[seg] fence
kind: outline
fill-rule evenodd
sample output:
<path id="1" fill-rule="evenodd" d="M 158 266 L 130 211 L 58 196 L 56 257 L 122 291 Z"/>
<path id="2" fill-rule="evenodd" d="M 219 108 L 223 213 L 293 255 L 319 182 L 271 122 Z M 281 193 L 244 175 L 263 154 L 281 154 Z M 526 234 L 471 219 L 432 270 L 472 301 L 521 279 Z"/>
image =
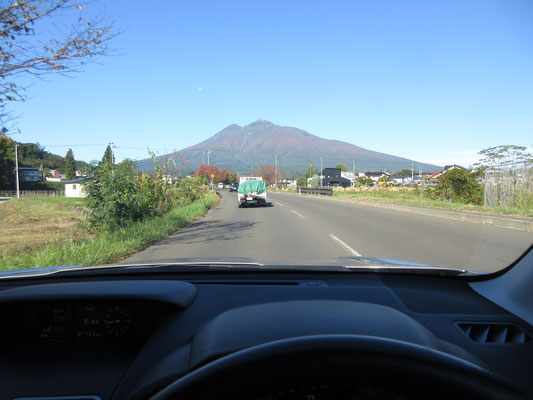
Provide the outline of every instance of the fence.
<path id="1" fill-rule="evenodd" d="M 513 207 L 533 207 L 533 168 L 524 168 L 520 169 L 500 169 L 486 170 L 484 178 L 484 205 L 492 207 L 504 206 Z"/>
<path id="2" fill-rule="evenodd" d="M 300 192 L 301 190 L 301 193 L 315 194 L 326 195 L 332 195 L 333 191 L 332 188 L 321 188 L 305 187 L 301 187 Z"/>
<path id="3" fill-rule="evenodd" d="M 59 197 L 64 196 L 64 191 L 42 190 L 22 190 L 18 193 L 20 193 L 20 197 Z M 17 194 L 15 190 L 0 190 L 0 197 L 9 197 L 16 198 Z"/>

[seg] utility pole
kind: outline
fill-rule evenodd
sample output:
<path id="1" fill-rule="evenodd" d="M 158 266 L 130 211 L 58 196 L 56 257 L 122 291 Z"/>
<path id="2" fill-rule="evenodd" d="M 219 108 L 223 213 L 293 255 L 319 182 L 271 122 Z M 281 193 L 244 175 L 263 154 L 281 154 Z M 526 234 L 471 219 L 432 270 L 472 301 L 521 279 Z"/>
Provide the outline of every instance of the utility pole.
<path id="1" fill-rule="evenodd" d="M 205 164 L 205 151 L 203 151 L 202 154 L 203 155 L 202 164 Z"/>
<path id="2" fill-rule="evenodd" d="M 420 194 L 420 198 L 422 201 L 424 197 L 424 193 L 425 185 L 424 178 L 420 169 L 419 171 L 419 175 L 421 182 L 421 189 Z"/>
<path id="3" fill-rule="evenodd" d="M 276 189 L 277 187 L 277 181 L 278 183 L 277 178 L 277 156 L 278 156 L 276 152 L 275 157 L 275 173 L 274 180 Z"/>
<path id="4" fill-rule="evenodd" d="M 353 161 L 353 173 L 355 177 L 355 159 L 351 160 Z"/>
<path id="5" fill-rule="evenodd" d="M 111 144 L 110 142 L 111 150 L 111 162 L 113 166 L 115 163 L 115 151 L 116 147 L 113 142 Z"/>
<path id="6" fill-rule="evenodd" d="M 207 153 L 207 160 L 208 164 L 207 164 L 209 167 L 210 163 L 210 152 L 214 151 L 212 150 L 208 150 Z"/>
<path id="7" fill-rule="evenodd" d="M 114 166 L 115 160 L 114 149 L 115 147 L 113 142 L 109 143 L 111 151 L 111 164 L 112 176 L 114 176 Z"/>
<path id="8" fill-rule="evenodd" d="M 18 158 L 18 144 L 15 144 L 15 159 L 16 169 L 15 167 L 16 175 L 16 192 L 17 198 L 20 198 L 19 183 L 19 177 Z"/>
<path id="9" fill-rule="evenodd" d="M 414 184 L 414 163 L 412 160 L 412 165 L 411 169 L 412 173 L 412 177 L 411 184 Z"/>
<path id="10" fill-rule="evenodd" d="M 323 185 L 323 159 L 321 156 L 320 161 L 321 161 L 320 178 L 320 187 L 324 186 Z"/>

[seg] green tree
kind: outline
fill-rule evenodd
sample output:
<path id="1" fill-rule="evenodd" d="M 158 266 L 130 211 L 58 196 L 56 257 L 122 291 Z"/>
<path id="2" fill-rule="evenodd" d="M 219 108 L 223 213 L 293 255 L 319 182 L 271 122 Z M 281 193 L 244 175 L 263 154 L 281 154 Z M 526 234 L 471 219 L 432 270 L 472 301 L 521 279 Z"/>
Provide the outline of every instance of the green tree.
<path id="1" fill-rule="evenodd" d="M 360 186 L 371 186 L 373 185 L 373 181 L 371 178 L 367 177 L 359 177 L 357 181 L 356 181 L 359 185 Z"/>
<path id="2" fill-rule="evenodd" d="M 13 171 L 15 166 L 14 141 L 5 135 L 0 134 L 0 188 L 7 188 L 13 186 Z"/>
<path id="3" fill-rule="evenodd" d="M 237 176 L 236 172 L 232 171 L 229 173 L 228 179 L 229 183 L 237 183 L 239 181 L 239 177 Z"/>
<path id="4" fill-rule="evenodd" d="M 473 173 L 469 171 L 457 168 L 448 171 L 438 178 L 439 182 L 442 185 L 436 190 L 436 194 L 449 200 L 456 202 L 479 205 L 483 203 L 483 190 L 481 185 L 478 181 L 478 177 L 481 172 Z"/>
<path id="5" fill-rule="evenodd" d="M 155 190 L 153 179 L 147 175 L 143 175 L 144 180 L 140 184 L 144 188 L 141 192 L 136 184 L 136 174 L 132 162 L 124 161 L 115 168 L 112 174 L 112 166 L 108 163 L 101 163 L 93 172 L 92 178 L 84 183 L 84 189 L 87 193 L 88 221 L 90 227 L 95 230 L 107 230 L 111 231 L 154 214 L 148 200 L 152 198 Z"/>
<path id="6" fill-rule="evenodd" d="M 75 179 L 76 175 L 75 162 L 73 153 L 72 149 L 69 149 L 66 155 L 65 160 L 65 175 L 67 180 Z"/>
<path id="7" fill-rule="evenodd" d="M 304 176 L 305 179 L 310 178 L 320 173 L 320 171 L 319 171 L 313 167 L 313 163 L 311 163 L 310 162 L 309 167 Z M 307 186 L 307 181 L 306 184 Z"/>
<path id="8" fill-rule="evenodd" d="M 102 159 L 102 164 L 111 164 L 111 166 L 114 162 L 113 157 L 113 153 L 110 145 L 109 144 L 106 148 L 105 152 Z"/>
<path id="9" fill-rule="evenodd" d="M 411 176 L 413 171 L 410 169 L 402 169 L 402 170 L 397 172 L 395 175 L 404 176 Z"/>
<path id="10" fill-rule="evenodd" d="M 347 166 L 345 165 L 346 164 L 340 163 L 336 165 L 335 164 L 335 168 L 337 168 L 341 169 L 341 171 L 347 172 L 348 170 Z"/>

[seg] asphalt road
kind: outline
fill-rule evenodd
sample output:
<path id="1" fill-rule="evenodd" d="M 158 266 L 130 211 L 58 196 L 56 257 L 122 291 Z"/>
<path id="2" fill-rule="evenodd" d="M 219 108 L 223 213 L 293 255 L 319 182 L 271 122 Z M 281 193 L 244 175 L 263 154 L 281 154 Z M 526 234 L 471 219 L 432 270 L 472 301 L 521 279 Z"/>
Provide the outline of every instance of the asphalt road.
<path id="1" fill-rule="evenodd" d="M 168 238 L 129 258 L 128 262 L 183 258 L 196 258 L 249 257 L 265 263 L 283 261 L 318 264 L 322 261 L 333 261 L 338 257 L 353 256 L 378 257 L 439 266 L 459 267 L 472 270 L 491 272 L 506 266 L 513 261 L 533 243 L 533 233 L 398 211 L 340 202 L 313 197 L 282 193 L 269 193 L 269 206 L 237 208 L 236 194 L 223 189 L 221 203 L 201 219 L 176 232 Z"/>

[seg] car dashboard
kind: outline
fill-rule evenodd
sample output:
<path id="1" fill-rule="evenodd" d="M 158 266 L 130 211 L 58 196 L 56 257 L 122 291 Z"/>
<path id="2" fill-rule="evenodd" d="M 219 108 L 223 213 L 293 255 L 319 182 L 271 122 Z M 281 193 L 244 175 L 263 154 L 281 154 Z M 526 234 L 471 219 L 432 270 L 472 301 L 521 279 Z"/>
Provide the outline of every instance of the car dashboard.
<path id="1" fill-rule="evenodd" d="M 1 399 L 78 399 L 82 400 L 147 399 L 174 381 L 216 360 L 245 349 L 279 340 L 317 335 L 361 335 L 403 341 L 439 351 L 481 367 L 500 377 L 527 397 L 533 395 L 533 357 L 532 326 L 475 292 L 465 279 L 454 277 L 390 274 L 318 272 L 203 272 L 140 274 L 119 276 L 108 274 L 72 277 L 7 280 L 0 282 L 1 339 L 4 347 L 0 359 Z M 271 393 L 255 394 L 250 398 L 379 398 L 354 396 L 354 388 L 336 386 L 326 380 L 313 387 L 295 381 L 292 390 L 285 392 L 274 387 Z M 390 394 L 389 398 L 403 397 Z"/>

